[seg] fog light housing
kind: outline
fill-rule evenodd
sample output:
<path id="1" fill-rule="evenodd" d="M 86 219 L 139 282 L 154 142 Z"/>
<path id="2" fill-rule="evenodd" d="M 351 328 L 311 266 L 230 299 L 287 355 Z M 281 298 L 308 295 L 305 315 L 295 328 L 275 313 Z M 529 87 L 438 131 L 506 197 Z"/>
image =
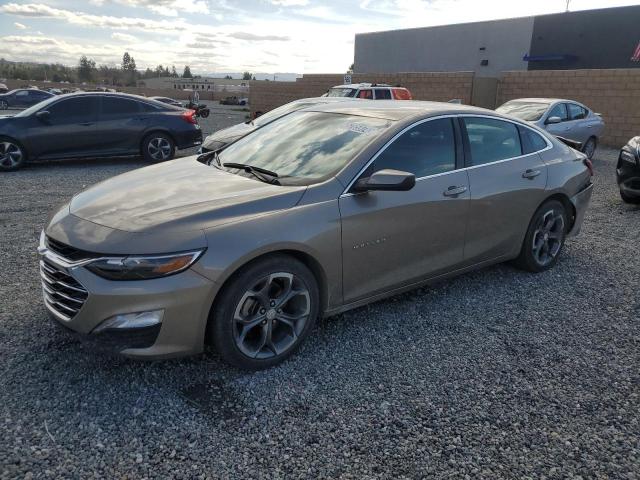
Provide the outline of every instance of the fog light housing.
<path id="1" fill-rule="evenodd" d="M 99 326 L 94 329 L 93 333 L 98 333 L 110 330 L 116 330 L 120 331 L 130 329 L 138 329 L 155 326 L 161 324 L 163 318 L 164 310 L 158 310 L 141 312 L 115 315 L 102 322 Z"/>

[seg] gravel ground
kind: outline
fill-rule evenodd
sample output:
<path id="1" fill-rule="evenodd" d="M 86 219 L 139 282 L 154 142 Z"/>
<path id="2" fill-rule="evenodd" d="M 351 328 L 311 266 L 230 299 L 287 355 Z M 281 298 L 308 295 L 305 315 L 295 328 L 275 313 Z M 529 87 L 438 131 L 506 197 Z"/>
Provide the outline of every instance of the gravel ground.
<path id="1" fill-rule="evenodd" d="M 321 322 L 298 354 L 279 367 L 253 374 L 227 368 L 212 352 L 190 359 L 145 363 L 95 354 L 50 326 L 41 301 L 35 247 L 48 212 L 84 186 L 142 165 L 139 160 L 58 163 L 32 167 L 0 177 L 0 232 L 2 236 L 0 330 L 0 478 L 475 478 L 640 478 L 640 338 L 639 334 L 640 208 L 621 204 L 614 180 L 615 150 L 600 150 L 595 161 L 596 188 L 582 234 L 568 244 L 560 262 L 554 270 L 534 276 L 503 264 L 377 303 Z M 212 121 L 237 122 L 220 113 Z"/>

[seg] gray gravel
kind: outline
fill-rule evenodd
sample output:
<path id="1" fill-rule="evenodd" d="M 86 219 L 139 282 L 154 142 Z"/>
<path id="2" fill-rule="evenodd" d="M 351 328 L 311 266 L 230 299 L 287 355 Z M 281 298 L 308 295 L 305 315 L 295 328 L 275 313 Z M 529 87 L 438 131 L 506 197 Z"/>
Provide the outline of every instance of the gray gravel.
<path id="1" fill-rule="evenodd" d="M 82 187 L 142 165 L 139 160 L 55 163 L 0 176 L 0 228 L 2 247 L 0 278 L 0 478 L 279 478 L 640 478 L 640 295 L 640 208 L 621 204 L 613 177 L 616 151 L 600 151 L 597 157 L 594 198 L 581 236 L 569 243 L 557 268 L 543 274 L 529 275 L 504 264 L 377 303 L 322 322 L 298 354 L 280 367 L 257 373 L 243 373 L 227 367 L 212 353 L 189 359 L 150 363 L 96 355 L 49 325 L 41 300 L 35 249 L 38 235 L 49 211 Z"/>

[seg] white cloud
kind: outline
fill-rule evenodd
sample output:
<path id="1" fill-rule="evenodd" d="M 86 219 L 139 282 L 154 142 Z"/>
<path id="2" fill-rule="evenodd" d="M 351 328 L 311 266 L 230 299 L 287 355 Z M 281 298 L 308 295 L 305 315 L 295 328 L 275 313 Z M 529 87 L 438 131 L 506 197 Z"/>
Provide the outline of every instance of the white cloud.
<path id="1" fill-rule="evenodd" d="M 111 38 L 119 41 L 129 43 L 138 42 L 138 38 L 132 35 L 127 34 L 119 32 L 115 32 L 111 34 Z"/>
<path id="2" fill-rule="evenodd" d="M 292 6 L 305 6 L 309 4 L 309 0 L 270 0 L 270 3 L 277 6 L 289 7 Z"/>
<path id="3" fill-rule="evenodd" d="M 24 30 L 28 28 L 27 26 L 23 24 L 18 22 L 14 22 L 14 26 L 19 29 L 22 30 Z"/>

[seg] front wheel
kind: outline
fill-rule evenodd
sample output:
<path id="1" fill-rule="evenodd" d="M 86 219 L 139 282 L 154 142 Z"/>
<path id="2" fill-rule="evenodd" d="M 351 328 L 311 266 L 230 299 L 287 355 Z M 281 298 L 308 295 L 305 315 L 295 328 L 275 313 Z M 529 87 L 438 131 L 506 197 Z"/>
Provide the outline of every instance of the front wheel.
<path id="1" fill-rule="evenodd" d="M 0 171 L 13 171 L 22 167 L 26 159 L 25 153 L 22 147 L 16 142 L 10 139 L 4 139 L 0 138 Z"/>
<path id="2" fill-rule="evenodd" d="M 597 141 L 594 137 L 590 137 L 587 141 L 583 147 L 583 153 L 591 160 L 593 157 L 595 153 L 597 146 Z"/>
<path id="3" fill-rule="evenodd" d="M 541 272 L 552 268 L 557 262 L 564 244 L 569 225 L 567 212 L 562 202 L 551 200 L 546 202 L 537 210 L 532 219 L 524 239 L 520 254 L 515 263 L 522 269 L 533 272 Z"/>
<path id="4" fill-rule="evenodd" d="M 628 195 L 621 190 L 620 189 L 620 194 L 621 198 L 625 203 L 632 204 L 640 204 L 640 197 L 632 196 Z"/>
<path id="5" fill-rule="evenodd" d="M 159 162 L 169 160 L 173 158 L 175 154 L 175 145 L 172 139 L 168 135 L 157 132 L 149 135 L 142 141 L 142 154 L 145 159 L 150 162 Z"/>
<path id="6" fill-rule="evenodd" d="M 226 362 L 243 369 L 256 370 L 279 364 L 291 355 L 301 344 L 312 329 L 319 311 L 319 292 L 316 278 L 305 265 L 293 258 L 285 255 L 276 255 L 258 261 L 240 270 L 223 290 L 212 313 L 209 335 L 215 348 Z"/>
<path id="7" fill-rule="evenodd" d="M 210 113 L 209 109 L 204 109 L 199 112 L 201 113 L 199 113 L 202 118 L 206 118 L 208 117 Z"/>

